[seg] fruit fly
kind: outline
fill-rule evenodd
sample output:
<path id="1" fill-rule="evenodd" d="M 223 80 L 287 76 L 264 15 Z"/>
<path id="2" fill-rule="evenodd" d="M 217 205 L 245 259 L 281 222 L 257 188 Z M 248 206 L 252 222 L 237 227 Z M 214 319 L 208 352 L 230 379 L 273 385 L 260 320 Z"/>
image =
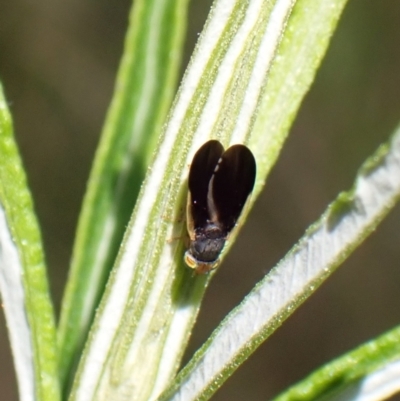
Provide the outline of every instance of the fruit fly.
<path id="1" fill-rule="evenodd" d="M 239 144 L 233 145 L 226 150 L 218 140 L 210 140 L 200 147 L 193 159 L 190 169 L 188 181 L 187 226 L 190 242 L 189 248 L 186 252 L 184 258 L 186 264 L 198 274 L 205 274 L 218 267 L 220 261 L 219 257 L 230 234 L 236 225 L 245 204 L 253 189 L 256 173 L 256 163 L 253 154 L 246 146 Z"/>

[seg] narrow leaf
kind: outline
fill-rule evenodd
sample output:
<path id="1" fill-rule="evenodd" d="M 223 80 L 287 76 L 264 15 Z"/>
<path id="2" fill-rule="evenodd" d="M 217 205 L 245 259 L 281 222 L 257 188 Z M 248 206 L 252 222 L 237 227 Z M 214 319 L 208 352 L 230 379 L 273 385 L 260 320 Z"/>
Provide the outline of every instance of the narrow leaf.
<path id="1" fill-rule="evenodd" d="M 123 234 L 131 214 L 146 170 L 167 112 L 175 92 L 183 45 L 188 0 L 136 0 L 132 9 L 129 27 L 126 37 L 124 53 L 118 74 L 114 95 L 107 117 L 87 189 L 74 247 L 72 265 L 62 306 L 59 331 L 60 363 L 60 373 L 64 388 L 68 387 L 68 378 L 74 371 L 73 367 L 79 359 L 95 310 L 102 295 L 106 281 L 121 243 Z"/>
<path id="2" fill-rule="evenodd" d="M 302 401 L 323 399 L 333 401 L 346 399 L 350 400 L 369 401 L 386 399 L 400 391 L 400 326 L 377 338 L 368 342 L 324 366 L 274 399 L 274 401 Z"/>
<path id="3" fill-rule="evenodd" d="M 23 168 L 13 136 L 12 122 L 2 90 L 0 85 L 0 280 L 0 291 L 8 329 L 17 376 L 18 387 L 21 400 L 55 401 L 60 399 L 57 367 L 55 325 L 52 304 L 50 298 L 40 234 Z"/>

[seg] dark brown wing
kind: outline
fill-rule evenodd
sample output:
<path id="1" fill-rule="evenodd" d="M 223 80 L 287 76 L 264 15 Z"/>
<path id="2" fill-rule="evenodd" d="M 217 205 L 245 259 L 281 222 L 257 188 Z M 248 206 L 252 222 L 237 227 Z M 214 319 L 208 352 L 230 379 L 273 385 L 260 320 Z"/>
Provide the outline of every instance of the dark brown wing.
<path id="1" fill-rule="evenodd" d="M 207 202 L 209 184 L 219 160 L 224 151 L 222 144 L 218 141 L 214 140 L 210 140 L 200 147 L 193 159 L 190 169 L 188 183 L 190 194 L 188 209 L 188 220 L 192 219 L 191 225 L 195 228 L 204 227 L 209 219 L 208 205 Z"/>
<path id="2" fill-rule="evenodd" d="M 225 229 L 226 233 L 229 233 L 235 225 L 242 211 L 244 205 L 254 186 L 256 171 L 256 164 L 255 159 L 252 153 L 246 146 L 238 144 L 232 146 L 224 152 L 214 173 L 211 191 L 211 201 L 208 205 L 215 209 L 215 216 L 220 225 Z"/>

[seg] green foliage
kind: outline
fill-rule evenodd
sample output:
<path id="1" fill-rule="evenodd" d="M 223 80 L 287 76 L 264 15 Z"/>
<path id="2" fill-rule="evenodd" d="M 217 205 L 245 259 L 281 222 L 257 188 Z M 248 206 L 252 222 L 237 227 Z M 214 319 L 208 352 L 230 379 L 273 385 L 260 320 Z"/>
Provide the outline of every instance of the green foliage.
<path id="1" fill-rule="evenodd" d="M 0 224 L 0 287 L 2 299 L 8 323 L 10 340 L 12 345 L 18 375 L 17 379 L 21 398 L 29 396 L 41 401 L 55 401 L 60 399 L 57 371 L 56 335 L 53 308 L 50 298 L 40 232 L 34 211 L 31 195 L 27 185 L 24 169 L 14 140 L 12 122 L 1 86 L 0 88 L 0 210 L 2 218 Z"/>
<path id="2" fill-rule="evenodd" d="M 0 102 L 0 285 L 16 367 L 21 399 L 29 399 L 34 392 L 37 400 L 59 400 L 61 387 L 64 399 L 80 401 L 132 399 L 139 400 L 208 400 L 227 379 L 339 265 L 377 226 L 400 197 L 396 178 L 399 174 L 398 133 L 363 164 L 352 190 L 341 194 L 299 242 L 222 323 L 181 372 L 177 373 L 205 291 L 213 275 L 196 276 L 183 265 L 186 230 L 184 216 L 187 192 L 187 168 L 195 151 L 209 138 L 217 138 L 224 144 L 247 143 L 257 159 L 257 180 L 250 206 L 254 203 L 279 155 L 300 105 L 314 78 L 346 2 L 342 0 L 215 1 L 174 101 L 186 26 L 187 0 L 136 0 L 130 15 L 130 23 L 113 96 L 91 172 L 74 245 L 73 258 L 61 312 L 57 352 L 52 304 L 50 300 L 41 240 L 25 175 L 13 137 L 11 120 L 4 97 Z M 279 401 L 293 399 L 309 400 L 332 395 L 356 386 L 398 358 L 398 328 L 331 363 L 279 397 Z"/>

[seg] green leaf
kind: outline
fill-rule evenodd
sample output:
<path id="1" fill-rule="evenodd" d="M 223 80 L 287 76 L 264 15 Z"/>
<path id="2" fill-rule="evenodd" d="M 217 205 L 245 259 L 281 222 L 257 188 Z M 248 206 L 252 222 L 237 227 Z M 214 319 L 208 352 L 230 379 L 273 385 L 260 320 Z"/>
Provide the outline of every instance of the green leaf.
<path id="1" fill-rule="evenodd" d="M 12 120 L 0 85 L 0 254 L 0 289 L 17 376 L 18 387 L 21 400 L 41 400 L 55 401 L 60 399 L 57 365 L 55 327 L 53 311 L 46 274 L 41 237 L 23 167 L 13 136 Z"/>
<path id="2" fill-rule="evenodd" d="M 208 138 L 218 138 L 224 145 L 240 142 L 248 143 L 257 158 L 258 172 L 255 193 L 259 192 L 271 167 L 279 153 L 293 118 L 323 56 L 336 23 L 345 4 L 345 0 L 338 0 L 331 2 L 310 0 L 246 1 L 220 0 L 215 2 L 179 91 L 159 145 L 155 159 L 146 177 L 98 312 L 77 373 L 71 400 L 118 400 L 133 396 L 137 400 L 154 399 L 167 386 L 177 370 L 207 284 L 211 276 L 194 276 L 183 264 L 185 225 L 183 220 L 185 211 L 187 168 L 195 152 Z"/>
<path id="3" fill-rule="evenodd" d="M 131 12 L 129 28 L 126 37 L 125 47 L 116 83 L 114 95 L 107 117 L 89 181 L 78 228 L 71 269 L 62 305 L 59 330 L 60 372 L 63 385 L 66 388 L 79 358 L 96 308 L 104 290 L 105 284 L 121 243 L 123 234 L 131 214 L 146 171 L 175 91 L 180 64 L 186 20 L 188 0 L 136 0 Z"/>
<path id="4" fill-rule="evenodd" d="M 400 326 L 377 338 L 366 343 L 324 366 L 274 399 L 274 401 L 289 401 L 293 400 L 300 401 L 315 400 L 323 398 L 324 400 L 355 399 L 381 400 L 386 399 L 400 391 Z"/>

